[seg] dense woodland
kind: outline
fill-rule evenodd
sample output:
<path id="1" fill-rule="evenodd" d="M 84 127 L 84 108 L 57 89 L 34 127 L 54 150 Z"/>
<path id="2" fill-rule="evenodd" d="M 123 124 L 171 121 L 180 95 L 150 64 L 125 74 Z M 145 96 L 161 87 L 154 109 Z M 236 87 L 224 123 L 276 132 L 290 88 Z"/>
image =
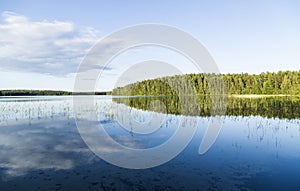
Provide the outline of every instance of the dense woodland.
<path id="1" fill-rule="evenodd" d="M 269 72 L 265 73 L 251 75 L 246 73 L 238 74 L 190 74 L 173 76 L 148 80 L 127 85 L 127 86 L 115 88 L 112 92 L 108 92 L 76 93 L 76 95 L 84 95 L 88 94 L 103 95 L 125 95 L 129 96 L 146 95 L 150 96 L 165 95 L 192 94 L 204 95 L 213 94 L 266 94 L 275 95 L 279 94 L 296 95 L 300 95 L 300 71 L 287 71 L 283 72 L 281 71 L 276 73 Z M 0 96 L 49 96 L 72 95 L 72 92 L 47 90 L 0 90 Z"/>
<path id="2" fill-rule="evenodd" d="M 134 96 L 139 95 L 174 95 L 179 93 L 175 90 L 184 91 L 190 93 L 190 91 L 186 91 L 190 85 L 193 87 L 195 93 L 201 95 L 207 95 L 212 93 L 212 90 L 223 89 L 218 93 L 231 94 L 271 94 L 275 95 L 279 94 L 300 95 L 300 71 L 289 71 L 283 72 L 282 71 L 275 73 L 270 72 L 250 75 L 246 73 L 240 74 L 190 74 L 167 77 L 142 81 L 122 87 L 115 88 L 112 93 L 114 95 L 130 95 Z"/>
<path id="3" fill-rule="evenodd" d="M 96 92 L 88 93 L 82 92 L 74 93 L 66 91 L 45 90 L 44 90 L 0 90 L 0 96 L 56 96 L 73 95 L 71 94 L 80 95 L 94 94 L 97 95 L 104 95 L 111 94 L 108 92 Z"/>
<path id="4" fill-rule="evenodd" d="M 57 95 L 55 96 L 64 95 L 70 95 L 73 93 L 62 91 L 44 90 L 0 90 L 0 96 L 50 96 Z"/>

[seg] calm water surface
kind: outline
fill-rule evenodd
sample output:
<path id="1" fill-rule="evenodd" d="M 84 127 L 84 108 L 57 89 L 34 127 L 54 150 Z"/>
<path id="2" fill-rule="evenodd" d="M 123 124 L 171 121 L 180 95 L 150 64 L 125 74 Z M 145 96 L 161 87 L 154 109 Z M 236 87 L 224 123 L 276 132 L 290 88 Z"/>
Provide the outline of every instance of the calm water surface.
<path id="1" fill-rule="evenodd" d="M 160 166 L 142 170 L 130 170 L 111 165 L 99 158 L 88 148 L 78 132 L 75 124 L 72 97 L 0 97 L 0 190 L 134 190 L 300 190 L 300 130 L 299 101 L 285 98 L 278 100 L 229 100 L 228 112 L 223 117 L 223 126 L 217 140 L 208 152 L 203 155 L 198 155 L 198 149 L 204 133 L 211 119 L 205 110 L 201 113 L 191 116 L 198 120 L 197 130 L 196 134 L 186 149 L 172 160 Z M 147 98 L 140 98 L 136 104 L 133 97 L 129 103 L 127 99 L 118 99 L 107 96 L 97 96 L 95 110 L 98 120 L 90 123 L 95 125 L 101 123 L 108 134 L 116 141 L 126 146 L 134 148 L 149 148 L 157 146 L 169 139 L 176 130 L 178 123 L 183 116 L 167 110 L 163 113 L 156 112 L 154 116 L 163 116 L 165 121 L 157 131 L 148 135 L 139 135 L 121 128 L 110 110 L 116 106 L 129 110 L 132 116 L 136 121 L 143 122 L 150 120 L 148 116 L 153 116 L 153 111 L 145 110 L 142 100 Z"/>

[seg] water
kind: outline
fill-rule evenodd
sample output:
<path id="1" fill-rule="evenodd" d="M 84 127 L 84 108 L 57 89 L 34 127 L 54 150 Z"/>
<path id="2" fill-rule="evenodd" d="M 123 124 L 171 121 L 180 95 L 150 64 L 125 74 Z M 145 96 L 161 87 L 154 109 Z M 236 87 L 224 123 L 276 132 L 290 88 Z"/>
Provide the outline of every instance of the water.
<path id="1" fill-rule="evenodd" d="M 300 167 L 299 163 L 300 155 L 300 125 L 298 100 L 289 98 L 244 100 L 228 100 L 227 115 L 222 116 L 223 126 L 216 141 L 208 151 L 201 156 L 198 152 L 199 146 L 210 121 L 211 117 L 207 111 L 198 109 L 199 114 L 193 113 L 192 118 L 197 120 L 196 134 L 186 148 L 180 154 L 170 161 L 157 167 L 140 170 L 125 169 L 110 164 L 99 158 L 89 149 L 76 128 L 74 116 L 83 116 L 73 110 L 72 97 L 21 97 L 15 98 L 1 97 L 0 105 L 0 190 L 55 190 L 284 190 L 300 190 Z M 153 101 L 153 99 L 139 98 L 122 99 L 112 98 L 108 96 L 97 96 L 95 106 L 96 121 L 91 121 L 90 125 L 102 125 L 106 132 L 116 141 L 125 146 L 139 149 L 155 147 L 167 141 L 176 131 L 179 121 L 186 116 L 178 115 L 177 111 L 170 111 Z M 147 124 L 153 117 L 165 119 L 158 130 L 148 135 L 142 135 L 120 127 L 116 115 L 112 112 L 114 108 L 119 108 L 119 111 L 128 111 L 131 117 L 136 121 Z M 145 103 L 155 103 L 150 107 L 145 107 Z"/>

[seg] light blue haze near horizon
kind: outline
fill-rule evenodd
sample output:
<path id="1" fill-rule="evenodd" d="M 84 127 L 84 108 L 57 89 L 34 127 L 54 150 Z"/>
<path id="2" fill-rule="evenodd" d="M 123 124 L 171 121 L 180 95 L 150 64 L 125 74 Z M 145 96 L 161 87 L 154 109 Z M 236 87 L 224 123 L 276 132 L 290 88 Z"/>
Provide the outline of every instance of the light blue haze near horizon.
<path id="1" fill-rule="evenodd" d="M 50 1 L 20 0 L 11 1 L 3 0 L 0 4 L 0 48 L 0 89 L 52 89 L 73 90 L 74 77 L 77 68 L 85 54 L 97 40 L 117 30 L 131 25 L 147 23 L 156 23 L 170 25 L 186 31 L 198 39 L 209 51 L 219 67 L 221 73 L 246 73 L 276 72 L 280 70 L 294 70 L 299 71 L 300 55 L 300 2 L 295 0 L 279 1 L 174 1 L 161 1 L 156 0 L 150 1 L 94 1 L 90 0 L 82 1 L 62 1 L 54 0 Z M 103 90 L 111 88 L 107 86 Z"/>

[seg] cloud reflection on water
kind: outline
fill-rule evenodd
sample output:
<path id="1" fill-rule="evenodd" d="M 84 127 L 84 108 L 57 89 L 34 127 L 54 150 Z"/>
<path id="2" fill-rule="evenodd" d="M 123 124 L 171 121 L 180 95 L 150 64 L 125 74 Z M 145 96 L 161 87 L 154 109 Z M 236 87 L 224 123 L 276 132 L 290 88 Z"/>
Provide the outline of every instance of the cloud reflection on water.
<path id="1" fill-rule="evenodd" d="M 96 157 L 88 148 L 81 138 L 76 128 L 74 120 L 72 116 L 72 107 L 70 106 L 69 115 L 64 115 L 65 109 L 64 105 L 71 105 L 65 100 L 61 100 L 56 102 L 48 102 L 47 106 L 50 110 L 45 109 L 44 114 L 38 120 L 37 115 L 32 115 L 30 124 L 27 117 L 16 120 L 13 114 L 14 110 L 8 108 L 7 102 L 5 110 L 12 113 L 9 114 L 1 112 L 2 116 L 10 116 L 1 121 L 0 126 L 0 167 L 6 176 L 16 176 L 25 175 L 35 170 L 45 170 L 49 169 L 60 170 L 70 170 L 84 164 L 93 163 Z M 226 165 L 230 164 L 231 159 L 238 153 L 246 157 L 241 157 L 241 161 L 235 161 L 241 164 L 250 159 L 257 160 L 270 158 L 299 158 L 300 123 L 298 118 L 291 120 L 274 118 L 270 119 L 257 116 L 224 116 L 224 127 L 216 143 L 211 152 L 217 156 L 222 155 Z M 130 132 L 121 134 L 113 115 L 110 115 L 109 110 L 112 104 L 111 100 L 98 103 L 98 119 L 102 119 L 106 123 L 107 132 L 122 144 L 134 148 L 147 147 L 150 140 L 155 139 L 159 140 L 163 133 L 157 134 L 151 138 L 146 139 L 138 138 L 132 138 Z M 114 153 L 116 157 L 121 157 L 123 152 L 108 144 L 105 144 L 98 148 L 101 152 Z M 168 114 L 167 121 L 172 121 L 166 125 L 159 131 L 166 132 L 170 131 L 173 127 L 171 122 L 177 121 L 179 116 Z M 197 117 L 199 121 L 198 131 L 203 131 L 207 125 L 210 119 L 209 117 Z M 83 132 L 91 138 L 91 141 L 96 141 L 99 135 L 95 134 L 94 128 L 86 128 Z M 27 105 L 38 110 L 40 104 L 44 102 L 32 102 Z M 150 112 L 135 109 L 133 108 L 134 113 L 147 116 Z M 20 107 L 15 107 L 15 103 L 10 103 L 12 108 L 19 109 L 20 114 L 29 109 L 25 107 L 22 112 Z M 204 134 L 198 133 L 194 140 L 200 140 Z M 90 126 L 99 125 L 99 121 L 90 121 Z M 54 104 L 55 114 L 51 118 L 51 109 Z M 199 144 L 199 142 L 195 141 L 191 144 Z M 258 166 L 261 164 L 253 162 Z M 148 120 L 143 118 L 141 120 Z"/>

